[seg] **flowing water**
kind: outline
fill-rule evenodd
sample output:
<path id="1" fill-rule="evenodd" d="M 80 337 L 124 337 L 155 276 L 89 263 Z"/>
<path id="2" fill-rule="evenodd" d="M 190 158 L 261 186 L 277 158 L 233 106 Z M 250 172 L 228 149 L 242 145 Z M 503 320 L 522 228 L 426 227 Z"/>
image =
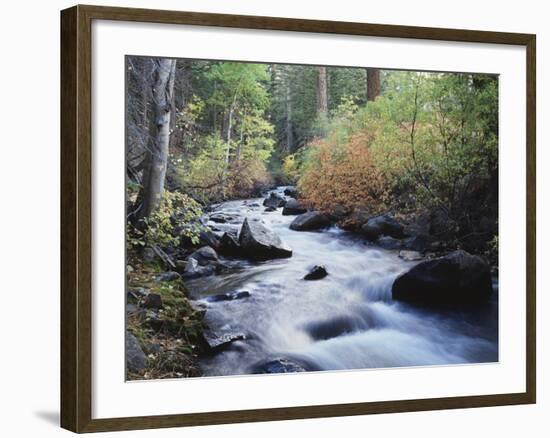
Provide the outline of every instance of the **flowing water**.
<path id="1" fill-rule="evenodd" d="M 291 258 L 257 262 L 223 259 L 237 268 L 220 275 L 201 278 L 187 282 L 193 297 L 207 305 L 206 322 L 218 334 L 245 334 L 247 339 L 233 342 L 230 348 L 200 361 L 205 376 L 248 374 L 259 364 L 278 359 L 287 359 L 298 363 L 310 370 L 333 370 L 492 362 L 498 361 L 498 293 L 494 293 L 489 305 L 476 311 L 444 311 L 423 310 L 391 300 L 391 288 L 394 278 L 415 264 L 400 259 L 396 252 L 369 245 L 359 238 L 334 227 L 316 232 L 299 232 L 288 229 L 295 216 L 283 216 L 280 210 L 264 213 L 263 198 L 222 203 L 214 209 L 232 217 L 229 223 L 211 225 L 220 231 L 239 229 L 245 217 L 260 220 L 294 250 Z M 207 296 L 248 290 L 250 297 L 229 301 L 209 302 Z M 324 265 L 330 275 L 318 281 L 306 281 L 302 278 L 315 265 Z"/>

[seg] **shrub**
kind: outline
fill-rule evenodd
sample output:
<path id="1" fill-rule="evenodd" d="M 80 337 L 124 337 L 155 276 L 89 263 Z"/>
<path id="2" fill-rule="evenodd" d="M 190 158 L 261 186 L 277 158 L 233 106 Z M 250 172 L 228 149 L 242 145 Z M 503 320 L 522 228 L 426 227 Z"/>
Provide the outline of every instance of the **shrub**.
<path id="1" fill-rule="evenodd" d="M 187 195 L 180 192 L 171 192 L 166 190 L 163 195 L 159 208 L 148 217 L 139 220 L 137 224 L 127 222 L 127 241 L 130 247 L 133 248 L 157 245 L 161 247 L 174 246 L 179 245 L 181 237 L 187 238 L 194 244 L 198 244 L 199 240 L 199 235 L 202 229 L 199 219 L 202 214 L 201 206 Z"/>
<path id="2" fill-rule="evenodd" d="M 327 139 L 323 140 L 318 139 L 308 145 L 308 158 L 303 170 L 303 174 L 299 181 L 299 189 L 307 202 L 324 211 L 331 211 L 344 208 L 349 211 L 367 205 L 374 210 L 380 210 L 384 208 L 387 196 L 387 183 L 383 174 L 376 165 L 368 146 L 369 136 L 365 133 L 358 133 L 351 136 L 348 141 L 341 144 L 336 144 Z"/>

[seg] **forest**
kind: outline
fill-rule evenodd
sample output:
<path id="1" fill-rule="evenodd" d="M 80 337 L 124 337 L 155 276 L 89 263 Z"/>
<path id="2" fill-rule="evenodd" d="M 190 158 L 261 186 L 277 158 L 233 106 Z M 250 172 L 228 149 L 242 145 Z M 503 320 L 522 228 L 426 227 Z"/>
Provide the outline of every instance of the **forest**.
<path id="1" fill-rule="evenodd" d="M 127 56 L 126 61 L 126 158 L 128 327 L 126 340 L 128 379 L 298 371 L 479 361 L 494 357 L 494 310 L 494 285 L 498 270 L 498 75 L 404 71 L 367 68 L 272 64 Z M 322 246 L 329 237 L 342 253 L 360 263 L 347 277 L 382 258 L 385 265 L 347 294 L 368 293 L 369 316 L 373 311 L 372 302 L 380 300 L 403 313 L 427 308 L 441 319 L 442 309 L 486 305 L 487 295 L 493 306 L 482 325 L 484 334 L 476 336 L 475 358 L 453 351 L 434 360 L 432 336 L 426 334 L 426 351 L 408 353 L 394 363 L 386 359 L 373 363 L 372 352 L 351 364 L 324 363 L 308 350 L 320 342 L 333 349 L 334 340 L 373 333 L 356 320 L 366 320 L 365 314 L 344 317 L 345 323 L 322 325 L 347 311 L 341 304 L 311 322 L 304 315 L 316 314 L 309 301 L 294 301 L 308 280 L 325 285 L 326 293 L 349 283 L 336 272 L 346 268 L 337 250 Z M 304 308 L 301 325 L 312 345 L 281 345 L 271 338 L 274 327 L 264 333 L 257 326 L 258 315 L 289 311 L 279 307 L 251 304 L 244 313 L 232 307 L 265 293 L 266 282 L 289 292 L 293 308 Z M 289 272 L 299 266 L 307 273 L 295 287 Z M 360 338 L 365 350 L 388 347 Z M 278 328 L 288 334 L 290 321 L 277 317 Z M 384 287 L 372 280 L 373 276 L 389 279 Z M 455 326 L 460 327 L 456 315 L 445 315 Z M 448 336 L 468 337 L 457 328 Z M 269 265 L 279 270 L 269 275 L 263 270 Z M 230 331 L 219 330 L 232 324 Z"/>

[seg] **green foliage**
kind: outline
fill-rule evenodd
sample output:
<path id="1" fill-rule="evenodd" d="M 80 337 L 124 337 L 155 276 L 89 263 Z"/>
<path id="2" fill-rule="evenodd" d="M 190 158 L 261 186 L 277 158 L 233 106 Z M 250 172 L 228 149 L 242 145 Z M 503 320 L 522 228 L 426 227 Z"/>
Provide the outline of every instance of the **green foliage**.
<path id="1" fill-rule="evenodd" d="M 241 196 L 249 196 L 261 186 L 269 183 L 266 166 L 274 150 L 274 128 L 266 115 L 271 100 L 266 86 L 270 75 L 267 66 L 263 64 L 251 64 L 235 62 L 220 62 L 211 64 L 194 77 L 197 82 L 196 92 L 185 107 L 179 112 L 177 126 L 187 134 L 181 136 L 182 142 L 176 150 L 172 151 L 170 174 L 177 189 L 190 193 L 205 203 Z"/>
<path id="2" fill-rule="evenodd" d="M 493 235 L 498 202 L 498 81 L 496 76 L 478 74 L 381 71 L 381 95 L 374 101 L 366 101 L 367 76 L 364 68 L 326 67 L 328 90 L 328 115 L 317 116 L 317 92 L 318 66 L 309 66 L 210 61 L 178 60 L 176 64 L 175 92 L 175 127 L 171 135 L 166 186 L 171 190 L 186 193 L 204 204 L 230 199 L 255 196 L 274 180 L 278 183 L 297 183 L 312 204 L 323 209 L 350 209 L 367 207 L 372 211 L 390 210 L 411 215 L 438 210 L 463 234 L 483 235 L 486 243 Z M 152 128 L 143 118 L 151 108 L 143 103 L 152 70 L 148 59 L 135 58 L 129 64 L 129 98 L 131 127 L 128 131 L 129 173 L 134 180 L 141 181 L 140 163 L 150 141 L 145 134 Z M 164 207 L 131 232 L 133 245 L 147 245 L 148 240 L 172 246 L 174 237 L 169 228 L 172 221 L 171 210 Z M 128 200 L 138 202 L 135 193 Z M 482 219 L 486 226 L 477 228 Z"/>
<path id="3" fill-rule="evenodd" d="M 251 64 L 239 62 L 222 62 L 213 65 L 209 72 L 205 75 L 206 79 L 216 84 L 215 90 L 210 95 L 207 101 L 210 105 L 219 106 L 225 108 L 230 106 L 238 99 L 243 101 L 255 107 L 266 108 L 269 103 L 267 92 L 263 83 L 269 79 L 267 65 L 263 64 Z"/>
<path id="4" fill-rule="evenodd" d="M 282 170 L 290 182 L 296 183 L 300 176 L 300 162 L 297 153 L 291 154 L 286 156 L 283 160 Z"/>
<path id="5" fill-rule="evenodd" d="M 344 98 L 339 106 L 332 111 L 326 137 L 311 142 L 307 148 L 314 152 L 302 154 L 302 159 L 299 163 L 291 155 L 283 166 L 291 177 L 301 175 L 299 179 L 305 195 L 314 202 L 322 202 L 318 187 L 336 186 L 348 194 L 338 201 L 351 208 L 356 206 L 357 194 L 343 189 L 350 186 L 363 191 L 363 203 L 374 210 L 395 209 L 419 212 L 437 208 L 464 227 L 471 227 L 483 216 L 496 217 L 495 183 L 498 176 L 498 105 L 497 82 L 494 76 L 459 74 L 394 72 L 386 76 L 384 95 L 362 107 L 351 98 Z M 381 181 L 387 190 L 369 197 L 364 184 L 367 180 L 374 189 Z M 356 162 L 363 162 L 362 172 L 348 159 L 351 153 L 357 153 Z M 353 182 L 348 178 L 352 169 L 361 181 Z"/>
<path id="6" fill-rule="evenodd" d="M 193 244 L 199 244 L 199 235 L 202 229 L 199 219 L 202 214 L 202 209 L 199 204 L 187 195 L 180 192 L 175 192 L 165 191 L 158 209 L 153 212 L 150 216 L 142 219 L 135 226 L 130 220 L 127 224 L 127 241 L 130 248 L 149 247 L 157 245 L 161 247 L 174 246 L 179 245 L 181 237 L 184 237 L 190 240 Z"/>

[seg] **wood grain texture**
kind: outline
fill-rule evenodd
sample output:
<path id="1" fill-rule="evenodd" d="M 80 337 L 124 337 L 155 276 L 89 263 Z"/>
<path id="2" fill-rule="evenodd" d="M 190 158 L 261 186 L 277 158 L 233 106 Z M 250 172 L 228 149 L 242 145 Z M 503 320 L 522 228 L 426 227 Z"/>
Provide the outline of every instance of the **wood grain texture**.
<path id="1" fill-rule="evenodd" d="M 76 6 L 61 12 L 61 426 L 75 432 L 89 432 L 296 419 L 446 409 L 534 403 L 536 399 L 536 314 L 535 254 L 536 178 L 535 168 L 536 116 L 536 40 L 534 35 L 509 33 L 403 26 L 217 14 L 89 6 Z M 204 413 L 103 419 L 92 419 L 92 305 L 92 218 L 91 77 L 91 20 L 110 20 L 304 32 L 499 44 L 524 45 L 527 51 L 527 139 L 527 267 L 527 312 L 526 391 L 522 393 L 314 406 Z"/>
<path id="2" fill-rule="evenodd" d="M 76 22 L 76 8 L 72 8 L 62 13 L 61 22 L 61 146 L 61 233 L 61 342 L 60 347 L 61 361 L 61 392 L 60 396 L 61 410 L 61 426 L 73 430 L 77 429 L 76 416 L 77 397 L 78 391 L 76 367 L 77 362 L 76 353 L 78 349 L 77 341 L 76 268 L 74 261 L 77 252 L 76 245 L 76 191 L 76 134 L 77 130 L 76 91 L 76 45 L 77 41 Z"/>

